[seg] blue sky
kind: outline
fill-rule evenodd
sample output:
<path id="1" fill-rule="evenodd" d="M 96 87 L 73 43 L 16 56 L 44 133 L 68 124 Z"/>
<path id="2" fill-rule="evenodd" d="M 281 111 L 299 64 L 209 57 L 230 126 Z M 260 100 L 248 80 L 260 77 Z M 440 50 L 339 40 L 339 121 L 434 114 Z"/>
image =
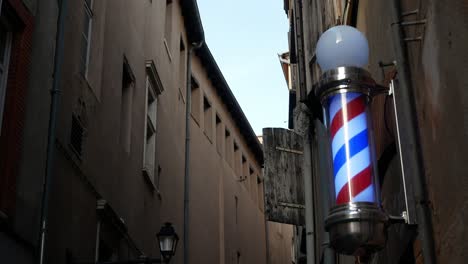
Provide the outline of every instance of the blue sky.
<path id="1" fill-rule="evenodd" d="M 286 51 L 288 47 L 287 41 L 288 21 L 283 8 L 283 1 L 279 0 L 197 0 L 204 28 L 206 41 L 223 74 L 254 130 L 257 135 L 261 135 L 263 127 L 287 127 L 288 113 L 288 91 L 278 59 L 277 54 Z"/>

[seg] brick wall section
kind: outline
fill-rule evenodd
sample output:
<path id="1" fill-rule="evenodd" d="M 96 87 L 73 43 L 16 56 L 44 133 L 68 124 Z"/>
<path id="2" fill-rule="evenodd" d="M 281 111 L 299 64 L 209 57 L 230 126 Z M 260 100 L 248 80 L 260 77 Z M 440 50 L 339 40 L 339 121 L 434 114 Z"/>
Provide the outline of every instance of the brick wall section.
<path id="1" fill-rule="evenodd" d="M 8 215 L 12 214 L 15 205 L 16 185 L 16 178 L 18 174 L 18 166 L 22 145 L 22 137 L 25 107 L 25 100 L 30 68 L 33 26 L 34 24 L 33 17 L 23 4 L 21 0 L 10 0 L 4 1 L 4 5 L 9 5 L 15 12 L 22 24 L 17 26 L 13 34 L 9 68 L 3 120 L 0 138 L 0 209 Z"/>

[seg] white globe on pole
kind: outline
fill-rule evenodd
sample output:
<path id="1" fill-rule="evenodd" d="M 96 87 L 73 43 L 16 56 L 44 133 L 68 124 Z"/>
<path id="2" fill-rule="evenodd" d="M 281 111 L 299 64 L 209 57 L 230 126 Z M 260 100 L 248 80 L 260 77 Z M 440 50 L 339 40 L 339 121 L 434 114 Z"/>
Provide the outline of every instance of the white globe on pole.
<path id="1" fill-rule="evenodd" d="M 340 25 L 331 28 L 322 34 L 317 44 L 316 53 L 317 61 L 323 72 L 339 67 L 346 66 L 352 66 L 362 68 L 368 64 L 369 48 L 367 40 L 363 33 L 351 26 Z"/>

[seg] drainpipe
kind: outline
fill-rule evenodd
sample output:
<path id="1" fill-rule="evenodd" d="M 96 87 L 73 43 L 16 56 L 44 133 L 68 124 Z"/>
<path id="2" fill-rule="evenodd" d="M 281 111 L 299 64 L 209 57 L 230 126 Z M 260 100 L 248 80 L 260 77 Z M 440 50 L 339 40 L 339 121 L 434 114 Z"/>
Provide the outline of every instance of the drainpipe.
<path id="1" fill-rule="evenodd" d="M 265 229 L 265 237 L 266 255 L 266 263 L 269 264 L 270 264 L 270 244 L 269 240 L 270 238 L 269 234 L 268 221 L 265 213 L 264 217 Z"/>
<path id="2" fill-rule="evenodd" d="M 302 0 L 295 0 L 294 5 L 294 15 L 296 30 L 297 56 L 299 84 L 299 101 L 305 101 L 307 97 L 306 72 L 305 52 L 304 35 L 304 29 L 303 22 L 304 24 L 303 13 L 303 5 Z"/>
<path id="3" fill-rule="evenodd" d="M 313 181 L 314 173 L 312 169 L 312 146 L 311 141 L 312 135 L 310 134 L 312 131 L 309 118 L 305 118 L 303 123 L 306 127 L 306 132 L 303 136 L 303 170 L 305 209 L 305 222 L 306 240 L 306 244 L 307 264 L 311 264 L 315 263 L 315 239 L 314 206 Z"/>
<path id="4" fill-rule="evenodd" d="M 303 172 L 305 208 L 305 221 L 306 243 L 306 248 L 307 264 L 315 263 L 315 228 L 314 203 L 313 185 L 312 154 L 310 116 L 307 107 L 301 103 L 300 109 L 302 117 L 298 122 L 299 129 L 304 129 L 303 140 Z M 294 0 L 294 15 L 296 30 L 296 36 L 298 63 L 299 89 L 299 101 L 303 102 L 307 100 L 306 67 L 305 56 L 304 25 L 303 4 L 303 0 Z"/>
<path id="5" fill-rule="evenodd" d="M 329 140 L 327 132 L 321 121 L 317 119 L 313 119 L 311 128 L 314 132 L 313 137 L 313 144 L 312 151 L 314 172 L 316 176 L 316 187 L 321 191 L 318 191 L 319 199 L 322 203 L 317 207 L 321 208 L 323 215 L 327 215 L 329 213 L 330 205 L 330 195 L 328 182 L 323 175 L 329 175 L 331 166 L 330 161 L 327 157 L 331 156 L 330 150 L 327 142 Z M 323 258 L 323 264 L 335 264 L 335 260 L 336 254 L 334 250 L 330 245 L 330 237 L 328 232 L 324 232 L 321 246 L 323 247 L 322 260 Z"/>
<path id="6" fill-rule="evenodd" d="M 64 30 L 67 7 L 68 0 L 61 0 L 58 14 L 57 33 L 55 47 L 54 65 L 53 74 L 53 85 L 51 91 L 51 100 L 48 131 L 48 138 L 46 158 L 46 164 L 45 175 L 43 183 L 41 209 L 40 231 L 39 238 L 40 238 L 39 245 L 39 255 L 38 264 L 44 264 L 44 251 L 47 232 L 48 218 L 49 200 L 52 178 L 55 150 L 56 127 L 57 119 L 57 114 L 59 106 L 61 73 L 63 61 L 64 45 Z"/>
<path id="7" fill-rule="evenodd" d="M 96 264 L 99 260 L 99 255 L 100 241 L 101 223 L 101 219 L 98 219 L 96 234 L 95 249 L 95 256 L 94 260 Z"/>
<path id="8" fill-rule="evenodd" d="M 203 43 L 203 40 L 192 44 L 188 50 L 187 55 L 187 63 L 186 70 L 187 68 L 186 85 L 186 111 L 185 126 L 186 130 L 185 147 L 185 159 L 184 188 L 184 227 L 183 242 L 184 264 L 188 264 L 189 262 L 189 208 L 189 191 L 190 183 L 189 185 L 190 173 L 190 123 L 191 101 L 191 74 L 192 76 L 191 67 L 191 58 L 193 51 L 201 47 Z"/>
<path id="9" fill-rule="evenodd" d="M 431 210 L 429 206 L 429 202 L 420 144 L 418 133 L 418 129 L 417 118 L 415 108 L 416 102 L 413 91 L 407 59 L 406 46 L 403 40 L 403 31 L 400 22 L 401 9 L 399 0 L 394 0 L 391 5 L 392 25 L 392 36 L 399 82 L 399 89 L 396 89 L 394 96 L 398 99 L 399 104 L 397 108 L 398 114 L 398 118 L 397 122 L 399 123 L 402 149 L 407 151 L 402 151 L 401 159 L 405 160 L 405 173 L 412 176 L 411 178 L 416 206 L 416 211 L 419 237 L 421 242 L 422 252 L 424 263 L 429 264 L 436 263 L 436 258 L 434 246 L 434 241 L 432 225 Z"/>

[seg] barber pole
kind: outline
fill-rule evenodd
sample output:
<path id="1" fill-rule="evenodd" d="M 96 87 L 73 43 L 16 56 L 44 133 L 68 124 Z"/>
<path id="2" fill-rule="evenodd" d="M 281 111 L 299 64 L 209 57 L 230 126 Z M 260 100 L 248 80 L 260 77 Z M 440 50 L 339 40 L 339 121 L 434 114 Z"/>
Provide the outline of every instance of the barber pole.
<path id="1" fill-rule="evenodd" d="M 379 186 L 376 171 L 375 149 L 372 138 L 372 125 L 369 107 L 372 98 L 371 91 L 376 85 L 369 73 L 358 67 L 338 67 L 323 73 L 317 92 L 324 111 L 324 120 L 329 134 L 331 167 L 329 176 L 330 192 L 334 193 L 332 205 L 328 216 L 325 220 L 325 229 L 330 233 L 330 244 L 338 252 L 342 254 L 360 256 L 371 254 L 383 248 L 386 240 L 386 234 L 385 229 L 389 218 L 382 210 L 379 197 Z"/>
<path id="2" fill-rule="evenodd" d="M 366 109 L 366 96 L 360 93 L 353 92 L 341 93 L 330 97 L 329 102 L 329 128 L 332 147 L 333 163 L 333 169 L 336 205 L 357 202 L 375 202 L 375 192 L 373 182 L 373 166 L 372 166 L 368 131 L 368 123 Z"/>
<path id="3" fill-rule="evenodd" d="M 389 222 L 388 216 L 381 207 L 375 152 L 373 141 L 372 122 L 369 108 L 373 96 L 386 89 L 382 89 L 365 69 L 368 63 L 369 49 L 365 36 L 355 28 L 348 26 L 341 25 L 331 28 L 323 33 L 317 44 L 316 51 L 317 62 L 322 70 L 322 74 L 319 81 L 314 87 L 315 96 L 319 99 L 324 111 L 324 123 L 328 130 L 330 147 L 329 155 L 331 167 L 324 180 L 329 183 L 329 192 L 333 193 L 330 210 L 325 220 L 325 229 L 329 234 L 331 247 L 341 254 L 360 256 L 369 255 L 383 248 L 387 239 L 386 228 Z"/>

